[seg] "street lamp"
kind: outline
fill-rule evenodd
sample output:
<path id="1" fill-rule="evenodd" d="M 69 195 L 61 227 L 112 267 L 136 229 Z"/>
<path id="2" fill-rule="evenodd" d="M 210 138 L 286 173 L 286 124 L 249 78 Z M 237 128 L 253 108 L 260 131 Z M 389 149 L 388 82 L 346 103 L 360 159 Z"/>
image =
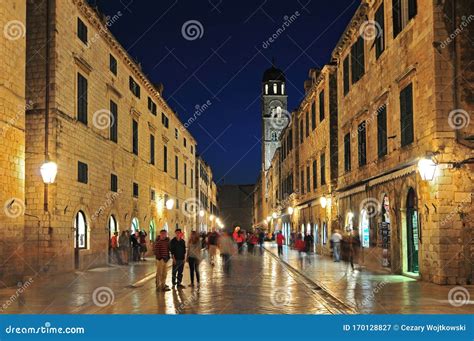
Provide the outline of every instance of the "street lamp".
<path id="1" fill-rule="evenodd" d="M 215 216 L 212 214 L 211 214 L 209 218 L 211 222 L 214 221 Z"/>
<path id="2" fill-rule="evenodd" d="M 174 203 L 174 199 L 171 198 L 167 200 L 165 204 L 167 209 L 169 210 L 173 209 L 175 201 Z"/>
<path id="3" fill-rule="evenodd" d="M 288 206 L 288 214 L 291 215 L 294 213 L 294 208 L 290 206 L 289 208 Z"/>
<path id="4" fill-rule="evenodd" d="M 205 212 L 203 211 L 205 210 L 200 210 L 199 212 L 199 216 L 202 217 L 204 217 Z"/>
<path id="5" fill-rule="evenodd" d="M 422 180 L 431 181 L 435 178 L 434 177 L 436 171 L 437 165 L 430 159 L 420 159 L 418 163 L 418 170 L 422 179 Z"/>
<path id="6" fill-rule="evenodd" d="M 274 219 L 276 219 L 278 216 L 276 212 L 273 212 L 272 217 Z"/>
<path id="7" fill-rule="evenodd" d="M 327 200 L 326 197 L 322 196 L 324 197 L 320 197 L 320 204 L 323 209 L 326 208 L 327 204 Z"/>
<path id="8" fill-rule="evenodd" d="M 40 169 L 41 175 L 44 183 L 46 184 L 50 184 L 54 183 L 56 175 L 57 175 L 57 164 L 54 162 L 51 161 L 43 163 L 43 164 Z"/>

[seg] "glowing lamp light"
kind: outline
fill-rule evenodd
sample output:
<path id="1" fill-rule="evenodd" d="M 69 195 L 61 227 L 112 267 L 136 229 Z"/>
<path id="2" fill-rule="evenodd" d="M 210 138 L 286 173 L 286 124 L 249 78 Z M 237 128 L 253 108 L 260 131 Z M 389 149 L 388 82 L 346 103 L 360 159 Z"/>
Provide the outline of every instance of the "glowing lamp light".
<path id="1" fill-rule="evenodd" d="M 293 214 L 294 210 L 294 208 L 292 207 L 288 207 L 288 214 L 291 215 Z"/>
<path id="2" fill-rule="evenodd" d="M 214 221 L 215 217 L 212 213 L 209 218 L 211 220 L 209 221 Z"/>
<path id="3" fill-rule="evenodd" d="M 278 216 L 276 212 L 273 212 L 272 217 L 274 219 L 276 219 Z"/>
<path id="4" fill-rule="evenodd" d="M 418 163 L 418 170 L 422 179 L 422 180 L 431 181 L 435 178 L 434 177 L 436 170 L 437 165 L 430 159 L 421 159 Z"/>
<path id="5" fill-rule="evenodd" d="M 204 210 L 200 210 L 199 212 L 199 216 L 202 217 L 203 217 L 205 213 Z"/>
<path id="6" fill-rule="evenodd" d="M 173 209 L 175 203 L 174 199 L 168 199 L 165 204 L 167 209 L 169 210 Z"/>
<path id="7" fill-rule="evenodd" d="M 54 183 L 57 173 L 57 164 L 54 162 L 49 161 L 51 162 L 46 162 L 41 166 L 40 170 L 43 181 L 46 184 L 50 184 Z"/>
<path id="8" fill-rule="evenodd" d="M 354 215 L 352 212 L 348 212 L 348 219 L 351 220 L 353 219 Z"/>
<path id="9" fill-rule="evenodd" d="M 271 216 L 267 216 L 266 220 L 269 221 L 273 218 Z"/>
<path id="10" fill-rule="evenodd" d="M 320 204 L 322 208 L 326 208 L 327 204 L 327 200 L 326 197 L 321 197 L 320 200 Z"/>

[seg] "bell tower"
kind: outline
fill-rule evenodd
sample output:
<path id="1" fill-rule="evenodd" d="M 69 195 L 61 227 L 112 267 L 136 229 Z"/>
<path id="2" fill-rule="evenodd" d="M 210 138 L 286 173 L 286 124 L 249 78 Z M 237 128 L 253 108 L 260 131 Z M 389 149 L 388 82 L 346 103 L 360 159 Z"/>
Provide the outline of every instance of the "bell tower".
<path id="1" fill-rule="evenodd" d="M 288 125 L 290 118 L 287 108 L 287 99 L 284 72 L 272 65 L 272 67 L 266 70 L 263 75 L 262 82 L 262 170 L 264 173 L 270 168 L 272 159 L 275 153 L 276 149 L 280 147 L 280 135 L 283 129 Z"/>

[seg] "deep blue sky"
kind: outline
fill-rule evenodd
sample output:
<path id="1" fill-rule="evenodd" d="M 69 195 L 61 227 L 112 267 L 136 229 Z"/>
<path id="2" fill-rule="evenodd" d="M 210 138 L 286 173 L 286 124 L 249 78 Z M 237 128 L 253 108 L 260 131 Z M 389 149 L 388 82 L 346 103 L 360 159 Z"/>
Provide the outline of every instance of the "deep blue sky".
<path id="1" fill-rule="evenodd" d="M 303 83 L 307 76 L 309 68 L 321 66 L 328 62 L 333 48 L 361 0 L 339 0 L 323 1 L 319 0 L 265 1 L 243 0 L 153 0 L 95 0 L 103 13 L 112 16 L 121 10 L 123 16 L 109 28 L 131 55 L 141 63 L 143 70 L 154 83 L 164 83 L 164 96 L 168 102 L 178 113 L 183 123 L 194 114 L 196 105 L 202 105 L 209 100 L 212 104 L 189 128 L 198 143 L 198 151 L 211 166 L 215 175 L 215 180 L 227 183 L 255 183 L 261 164 L 261 107 L 260 96 L 262 75 L 265 69 L 271 66 L 272 57 L 276 58 L 276 65 L 286 73 L 289 110 L 294 109 L 303 97 Z M 183 24 L 190 20 L 198 20 L 203 26 L 202 38 L 190 41 L 184 38 L 181 32 Z M 297 10 L 300 14 L 269 47 L 263 48 L 262 44 L 286 22 L 284 17 L 293 15 Z"/>

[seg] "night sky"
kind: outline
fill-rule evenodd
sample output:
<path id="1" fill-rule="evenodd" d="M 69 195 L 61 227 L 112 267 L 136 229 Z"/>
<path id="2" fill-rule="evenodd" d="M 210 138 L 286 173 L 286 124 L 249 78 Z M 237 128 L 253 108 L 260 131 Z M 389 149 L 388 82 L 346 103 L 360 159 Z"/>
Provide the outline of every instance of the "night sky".
<path id="1" fill-rule="evenodd" d="M 329 1 L 311 0 L 278 1 L 228 0 L 161 0 L 157 1 L 133 0 L 93 0 L 105 15 L 114 16 L 119 10 L 123 15 L 109 28 L 131 56 L 141 63 L 143 70 L 153 83 L 164 83 L 164 97 L 185 123 L 196 112 L 196 106 L 211 103 L 188 128 L 198 142 L 198 152 L 212 166 L 215 181 L 242 184 L 255 182 L 261 165 L 261 105 L 260 96 L 262 75 L 275 58 L 276 66 L 284 70 L 287 79 L 288 109 L 293 110 L 303 97 L 303 82 L 307 77 L 309 68 L 322 66 L 329 61 L 331 53 L 361 0 L 333 0 Z M 183 24 L 191 20 L 197 20 L 204 28 L 197 37 L 189 35 L 187 40 L 182 33 Z M 263 44 L 284 24 L 286 16 L 294 18 L 285 30 L 273 43 Z"/>

